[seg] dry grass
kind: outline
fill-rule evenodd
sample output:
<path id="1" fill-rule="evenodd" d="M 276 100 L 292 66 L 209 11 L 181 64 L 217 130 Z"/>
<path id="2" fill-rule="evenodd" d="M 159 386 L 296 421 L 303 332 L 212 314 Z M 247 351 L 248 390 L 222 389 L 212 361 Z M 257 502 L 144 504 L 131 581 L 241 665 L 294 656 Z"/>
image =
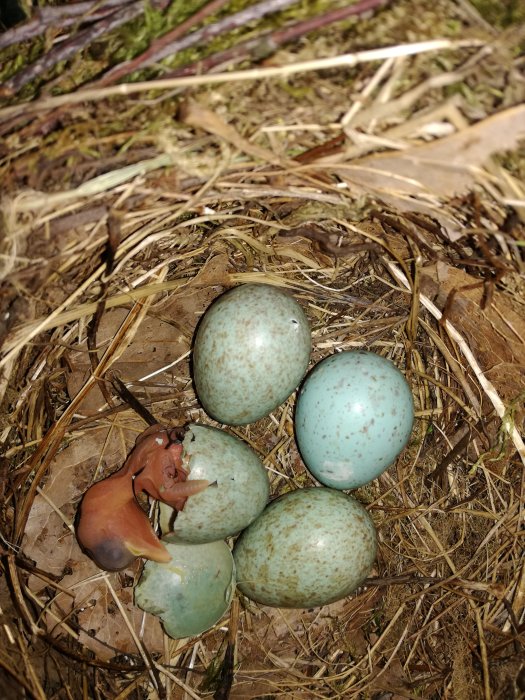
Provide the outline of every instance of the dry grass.
<path id="1" fill-rule="evenodd" d="M 426 698 L 515 700 L 524 697 L 525 562 L 523 558 L 525 343 L 523 152 L 517 143 L 496 161 L 497 144 L 482 140 L 482 157 L 469 161 L 469 125 L 523 101 L 522 27 L 498 33 L 486 27 L 468 4 L 440 2 L 438 10 L 462 27 L 462 41 L 446 39 L 417 54 L 413 42 L 436 38 L 431 3 L 422 4 L 420 29 L 408 29 L 408 3 L 398 3 L 382 16 L 383 27 L 397 40 L 394 50 L 349 58 L 345 31 L 319 32 L 308 46 L 275 54 L 271 67 L 196 79 L 95 90 L 8 107 L 0 116 L 10 126 L 5 135 L 2 261 L 3 354 L 1 364 L 2 585 L 0 589 L 2 698 L 219 698 L 228 680 L 220 673 L 228 639 L 234 648 L 232 698 Z M 290 289 L 311 319 L 314 344 L 312 363 L 340 349 L 365 348 L 391 358 L 404 372 L 416 397 L 416 421 L 411 442 L 393 467 L 355 495 L 366 504 L 378 528 L 379 552 L 373 575 L 353 597 L 324 608 L 307 611 L 269 609 L 239 599 L 217 627 L 195 639 L 175 641 L 163 636 L 155 619 L 134 610 L 130 590 L 139 569 L 104 576 L 81 555 L 71 526 L 79 498 L 89 483 L 120 464 L 143 424 L 99 383 L 116 370 L 161 421 L 208 421 L 192 390 L 189 361 L 193 331 L 201 313 L 224 289 L 250 280 Z M 235 431 L 263 456 L 275 495 L 313 483 L 294 446 L 292 397 L 268 418 Z M 352 169 L 374 170 L 374 154 L 387 150 L 395 156 L 437 140 L 444 146 L 436 162 L 414 161 L 411 179 L 391 169 L 387 180 L 363 187 Z M 461 192 L 442 168 L 457 157 L 445 138 L 464 133 Z M 374 49 L 378 28 L 370 18 L 355 43 L 358 50 Z M 437 186 L 433 192 L 424 179 L 430 167 Z M 313 64 L 330 55 L 329 71 Z"/>

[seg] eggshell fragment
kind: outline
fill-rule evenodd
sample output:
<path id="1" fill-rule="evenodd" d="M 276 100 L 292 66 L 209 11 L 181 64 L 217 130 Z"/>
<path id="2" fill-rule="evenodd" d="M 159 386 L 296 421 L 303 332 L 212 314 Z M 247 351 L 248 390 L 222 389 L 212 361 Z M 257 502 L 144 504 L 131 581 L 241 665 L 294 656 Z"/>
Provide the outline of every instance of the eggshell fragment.
<path id="1" fill-rule="evenodd" d="M 193 372 L 197 395 L 206 412 L 218 421 L 230 425 L 248 424 L 267 415 L 287 399 L 299 384 L 307 369 L 311 348 L 310 324 L 300 306 L 291 295 L 272 286 L 261 284 L 245 284 L 231 290 L 217 299 L 207 311 L 199 324 L 195 338 L 193 356 Z"/>
<path id="2" fill-rule="evenodd" d="M 146 562 L 140 579 L 135 589 L 135 603 L 144 610 L 160 617 L 167 634 L 176 639 L 197 635 L 213 626 L 227 610 L 231 602 L 235 586 L 235 572 L 232 554 L 226 543 L 222 542 L 194 545 L 172 543 L 168 540 L 162 540 L 172 558 L 168 564 L 159 564 L 155 562 Z"/>
<path id="3" fill-rule="evenodd" d="M 320 482 L 333 488 L 344 489 L 358 488 L 376 478 L 391 465 L 407 443 L 411 433 L 414 416 L 413 398 L 409 387 L 403 375 L 392 362 L 372 352 L 350 351 L 333 355 L 318 363 L 307 377 L 298 395 L 295 419 L 295 433 L 298 446 L 306 466 Z"/>
<path id="4" fill-rule="evenodd" d="M 376 536 L 373 522 L 364 507 L 351 496 L 327 488 L 309 488 L 291 492 L 272 502 L 263 513 L 237 540 L 234 550 L 238 588 L 248 597 L 263 604 L 276 607 L 307 608 L 328 604 L 349 595 L 363 582 L 370 570 L 376 555 Z"/>
<path id="5" fill-rule="evenodd" d="M 188 475 L 187 486 L 194 480 L 206 480 L 211 484 L 206 489 L 188 499 L 182 511 L 178 513 L 162 503 L 160 523 L 163 534 L 169 532 L 173 541 L 196 543 L 219 540 L 237 533 L 249 525 L 262 511 L 267 503 L 269 495 L 269 483 L 267 474 L 258 456 L 245 442 L 223 430 L 208 426 L 189 424 L 183 442 L 182 465 Z"/>

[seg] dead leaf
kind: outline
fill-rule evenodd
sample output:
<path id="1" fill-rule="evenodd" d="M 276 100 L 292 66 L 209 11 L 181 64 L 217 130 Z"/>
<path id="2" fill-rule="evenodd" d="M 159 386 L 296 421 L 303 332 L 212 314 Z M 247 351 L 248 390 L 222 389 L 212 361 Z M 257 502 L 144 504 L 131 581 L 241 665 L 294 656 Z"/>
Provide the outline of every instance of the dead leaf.
<path id="1" fill-rule="evenodd" d="M 398 152 L 371 156 L 356 161 L 352 164 L 358 169 L 360 182 L 371 182 L 382 187 L 388 187 L 409 194 L 429 193 L 443 197 L 450 197 L 465 191 L 475 183 L 475 177 L 472 169 L 480 167 L 494 154 L 515 148 L 521 139 L 525 138 L 525 105 L 518 106 L 502 111 L 450 136 Z"/>
<path id="2" fill-rule="evenodd" d="M 195 327 L 201 315 L 213 300 L 229 285 L 228 268 L 228 256 L 223 253 L 210 258 L 189 283 L 168 298 L 154 305 L 149 314 L 143 321 L 136 336 L 111 369 L 118 371 L 124 382 L 134 382 L 163 368 L 189 352 Z M 67 384 L 70 397 L 74 397 L 85 383 L 91 372 L 86 343 L 84 349 L 70 352 L 68 356 L 69 364 L 73 371 L 67 376 Z M 102 351 L 113 337 L 128 313 L 125 308 L 110 309 L 104 314 L 97 333 L 97 345 Z M 152 400 L 160 394 L 164 396 L 172 388 L 174 400 L 181 385 L 174 382 L 174 375 L 188 376 L 187 362 L 158 376 L 155 381 L 156 387 L 148 387 L 148 395 Z M 92 416 L 106 404 L 99 389 L 95 387 L 80 405 L 79 411 Z"/>
<path id="3" fill-rule="evenodd" d="M 223 120 L 214 112 L 191 100 L 187 100 L 181 108 L 179 117 L 182 122 L 190 126 L 200 128 L 219 137 L 232 145 L 241 152 L 246 153 L 265 162 L 266 161 L 275 165 L 293 164 L 293 161 L 287 161 L 278 157 L 271 151 L 265 148 L 252 143 L 244 138 L 230 125 Z"/>
<path id="4" fill-rule="evenodd" d="M 399 659 L 393 658 L 386 669 L 379 666 L 374 667 L 371 672 L 372 680 L 367 689 L 371 696 L 376 697 L 383 697 L 389 700 L 416 700 L 421 696 L 416 682 L 408 675 Z M 428 672 L 422 676 L 426 680 L 425 676 L 429 676 Z M 385 694 L 377 693 L 377 691 L 385 691 Z"/>
<path id="5" fill-rule="evenodd" d="M 100 658 L 107 660 L 111 659 L 115 654 L 138 655 L 138 650 L 127 625 L 110 592 L 106 585 L 99 585 L 95 590 L 89 593 L 90 605 L 78 614 L 78 622 L 82 629 L 79 639 L 80 643 L 90 649 Z M 164 649 L 164 636 L 159 619 L 144 612 L 133 604 L 133 587 L 129 585 L 125 587 L 120 584 L 122 573 L 117 577 L 114 573 L 111 577 L 113 586 L 126 615 L 129 624 L 133 629 L 136 635 L 150 653 L 161 653 Z M 135 566 L 134 576 L 138 576 Z M 114 582 L 118 577 L 118 584 Z"/>
<path id="6" fill-rule="evenodd" d="M 394 153 L 374 155 L 351 161 L 348 167 L 340 172 L 341 176 L 349 180 L 360 190 L 375 194 L 390 205 L 402 211 L 422 211 L 438 219 L 448 231 L 452 241 L 461 237 L 461 225 L 454 216 L 441 208 L 437 201 L 438 196 L 445 199 L 469 190 L 476 182 L 476 169 L 484 165 L 493 154 L 515 148 L 521 139 L 525 138 L 525 105 L 523 104 L 500 112 L 450 136 L 436 140 L 430 143 Z"/>
<path id="7" fill-rule="evenodd" d="M 452 302 L 447 305 L 447 317 L 462 333 L 486 376 L 492 383 L 506 406 L 516 408 L 516 426 L 520 425 L 525 413 L 523 398 L 525 391 L 525 312 L 522 304 L 516 303 L 510 293 L 495 290 L 490 306 L 482 310 L 481 304 L 484 291 L 483 287 L 467 289 L 480 280 L 458 269 L 440 261 L 435 266 L 425 267 L 422 276 L 423 287 L 434 289 L 436 306 L 443 309 L 452 290 L 456 290 Z"/>

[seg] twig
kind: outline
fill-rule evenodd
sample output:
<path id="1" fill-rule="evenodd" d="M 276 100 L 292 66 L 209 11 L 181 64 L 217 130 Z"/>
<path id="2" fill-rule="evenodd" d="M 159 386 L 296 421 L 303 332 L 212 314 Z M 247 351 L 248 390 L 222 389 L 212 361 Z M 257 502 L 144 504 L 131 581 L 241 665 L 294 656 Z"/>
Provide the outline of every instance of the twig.
<path id="1" fill-rule="evenodd" d="M 151 46 L 141 54 L 130 60 L 123 62 L 105 74 L 100 80 L 93 84 L 102 86 L 109 85 L 145 65 L 149 65 L 147 62 L 151 57 L 154 62 L 156 53 L 166 46 L 172 44 L 196 24 L 201 22 L 207 17 L 221 8 L 229 0 L 213 0 L 172 30 L 153 42 Z"/>
<path id="2" fill-rule="evenodd" d="M 118 246 L 120 238 L 120 222 L 116 216 L 110 216 L 108 219 L 108 236 L 105 253 L 106 271 L 101 281 L 101 289 L 96 311 L 91 320 L 88 326 L 87 341 L 90 362 L 93 373 L 95 374 L 99 361 L 97 349 L 97 335 L 100 323 L 104 314 L 106 306 L 106 298 L 109 287 L 109 282 L 113 269 L 115 261 L 115 256 Z M 113 407 L 113 401 L 110 393 L 106 385 L 103 377 L 99 377 L 98 380 L 100 389 L 109 407 Z"/>
<path id="3" fill-rule="evenodd" d="M 150 49 L 140 56 L 127 63 L 121 64 L 115 69 L 104 76 L 102 84 L 107 84 L 139 67 L 144 68 L 178 52 L 202 42 L 207 41 L 224 33 L 243 26 L 247 23 L 284 9 L 291 5 L 295 4 L 298 0 L 264 0 L 237 13 L 230 15 L 215 23 L 204 27 L 179 39 L 180 33 L 178 27 L 154 44 Z M 221 5 L 221 0 L 214 0 L 216 4 Z"/>
<path id="4" fill-rule="evenodd" d="M 439 465 L 434 468 L 433 471 L 426 475 L 424 479 L 424 482 L 427 487 L 431 486 L 432 482 L 437 482 L 445 472 L 447 468 L 467 447 L 472 437 L 473 432 L 481 431 L 485 423 L 485 418 L 482 418 L 473 426 L 467 423 L 466 426 L 466 431 L 453 448 L 444 456 Z"/>
<path id="5" fill-rule="evenodd" d="M 15 95 L 19 89 L 55 66 L 60 62 L 67 60 L 83 49 L 100 36 L 109 32 L 143 13 L 145 5 L 144 0 L 139 0 L 131 5 L 113 13 L 90 27 L 74 35 L 69 39 L 64 41 L 46 53 L 38 60 L 6 81 L 3 86 L 0 94 L 5 97 Z"/>
<path id="6" fill-rule="evenodd" d="M 281 11 L 298 2 L 298 0 L 263 0 L 263 1 L 248 7 L 244 10 L 226 17 L 212 25 L 206 26 L 186 37 L 179 42 L 166 45 L 150 56 L 148 60 L 143 66 L 151 65 L 179 51 L 202 41 L 207 41 L 226 32 L 242 27 L 247 23 L 260 19 L 268 15 Z"/>
<path id="7" fill-rule="evenodd" d="M 68 27 L 84 21 L 96 21 L 114 12 L 118 8 L 134 0 L 105 0 L 101 7 L 99 0 L 90 0 L 69 5 L 51 6 L 36 8 L 33 14 L 33 18 L 3 33 L 0 37 L 0 49 L 14 44 L 33 39 L 37 36 L 44 33 L 50 26 Z"/>
<path id="8" fill-rule="evenodd" d="M 157 419 L 149 411 L 132 393 L 125 385 L 118 376 L 113 375 L 111 379 L 114 388 L 122 400 L 126 402 L 130 408 L 132 408 L 149 426 L 157 425 L 158 423 Z"/>
<path id="9" fill-rule="evenodd" d="M 218 676 L 218 686 L 213 696 L 213 700 L 228 700 L 233 682 L 234 678 L 235 655 L 237 632 L 238 632 L 239 612 L 240 606 L 238 598 L 235 598 L 232 603 L 230 614 L 230 620 L 228 632 L 227 646 L 224 657 Z"/>
<path id="10" fill-rule="evenodd" d="M 112 597 L 114 602 L 117 607 L 128 630 L 147 669 L 154 687 L 160 699 L 161 700 L 166 696 L 165 691 L 161 683 L 160 676 L 156 665 L 153 661 L 147 648 L 139 638 L 118 596 L 117 596 L 114 588 L 107 573 L 104 573 L 104 579 L 105 583 Z"/>
<path id="11" fill-rule="evenodd" d="M 200 73 L 205 74 L 215 67 L 227 63 L 238 62 L 267 47 L 269 52 L 274 52 L 279 46 L 296 39 L 308 33 L 355 15 L 361 14 L 388 4 L 391 0 L 362 0 L 356 4 L 331 11 L 322 16 L 314 17 L 279 30 L 265 33 L 259 36 L 238 44 L 231 48 L 217 53 L 199 61 L 189 64 L 169 73 L 165 77 L 169 78 Z"/>

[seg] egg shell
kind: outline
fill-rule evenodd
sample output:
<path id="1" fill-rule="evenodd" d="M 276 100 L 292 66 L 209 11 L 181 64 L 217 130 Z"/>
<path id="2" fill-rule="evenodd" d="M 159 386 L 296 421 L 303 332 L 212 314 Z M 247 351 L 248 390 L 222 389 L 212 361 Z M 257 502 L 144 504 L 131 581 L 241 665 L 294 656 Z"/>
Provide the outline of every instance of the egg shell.
<path id="1" fill-rule="evenodd" d="M 296 300 L 289 294 L 267 284 L 245 284 L 231 290 L 217 299 L 205 313 L 196 332 L 193 354 L 193 375 L 198 398 L 206 412 L 218 421 L 230 425 L 243 425 L 257 420 L 269 414 L 289 397 L 299 384 L 307 369 L 311 350 L 311 336 L 309 322 Z"/>
<path id="2" fill-rule="evenodd" d="M 409 387 L 403 375 L 392 362 L 372 352 L 360 351 L 347 351 L 330 356 L 316 365 L 304 382 L 298 395 L 295 419 L 295 437 L 304 462 L 313 475 L 323 484 L 337 489 L 355 489 L 376 478 L 391 465 L 407 443 L 411 433 L 414 416 L 413 398 Z"/>
<path id="3" fill-rule="evenodd" d="M 162 532 L 169 533 L 172 541 L 199 543 L 220 540 L 237 533 L 246 527 L 262 512 L 269 499 L 269 483 L 267 473 L 256 453 L 243 441 L 223 430 L 208 426 L 190 424 L 183 440 L 182 466 L 189 472 L 189 479 L 207 479 L 211 485 L 201 492 L 189 497 L 182 511 L 178 513 L 165 503 L 160 505 L 161 516 L 160 521 Z"/>
<path id="4" fill-rule="evenodd" d="M 376 555 L 376 534 L 372 520 L 362 505 L 354 498 L 338 491 L 320 487 L 303 489 L 288 493 L 272 502 L 258 519 L 242 533 L 235 545 L 234 552 L 238 588 L 248 597 L 263 604 L 276 607 L 307 608 L 323 605 L 341 599 L 353 592 L 368 575 Z"/>
<path id="5" fill-rule="evenodd" d="M 171 543 L 169 539 L 162 540 L 172 557 L 172 561 L 165 564 L 147 561 L 134 592 L 135 602 L 140 608 L 161 618 L 166 633 L 176 639 L 197 635 L 213 626 L 225 613 L 231 602 L 235 586 L 235 569 L 231 551 L 224 541 L 205 544 L 193 545 Z"/>

